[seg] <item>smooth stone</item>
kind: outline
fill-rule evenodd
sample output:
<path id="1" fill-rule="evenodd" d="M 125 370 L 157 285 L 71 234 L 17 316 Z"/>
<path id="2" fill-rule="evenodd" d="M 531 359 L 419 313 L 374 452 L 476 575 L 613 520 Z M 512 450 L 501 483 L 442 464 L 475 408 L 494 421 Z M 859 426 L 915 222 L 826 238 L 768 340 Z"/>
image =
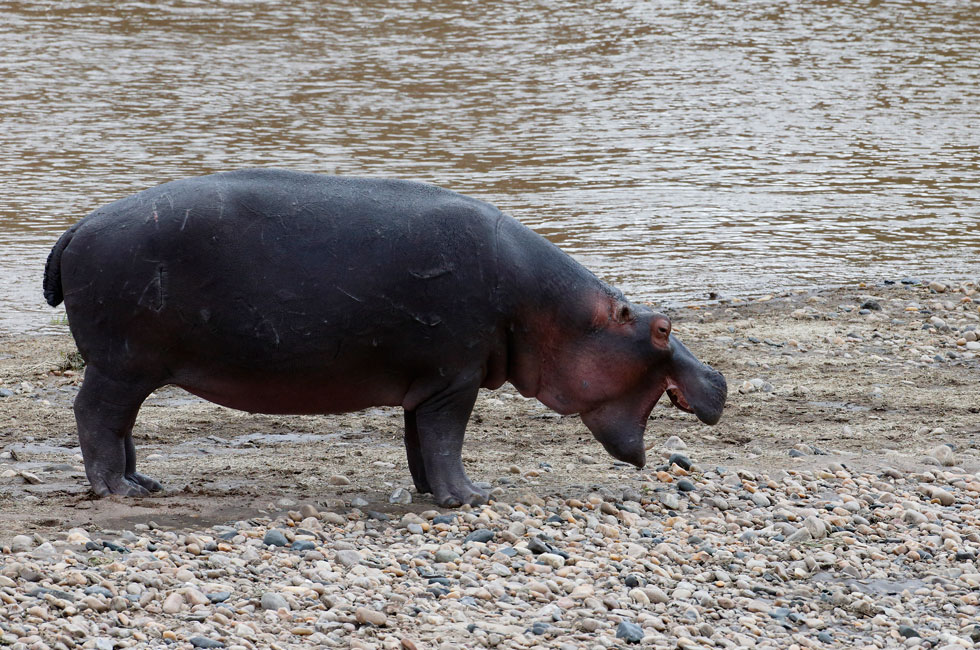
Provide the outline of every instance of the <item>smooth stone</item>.
<path id="1" fill-rule="evenodd" d="M 103 540 L 102 543 L 103 547 L 115 552 L 124 553 L 130 553 L 129 549 L 119 544 L 107 540 Z"/>
<path id="2" fill-rule="evenodd" d="M 291 550 L 296 551 L 308 551 L 316 549 L 316 545 L 314 542 L 307 540 L 296 540 L 291 546 Z"/>
<path id="3" fill-rule="evenodd" d="M 379 611 L 363 607 L 358 607 L 355 612 L 355 617 L 358 622 L 362 624 L 369 624 L 377 626 L 385 626 L 387 622 L 387 618 L 385 614 Z"/>
<path id="4" fill-rule="evenodd" d="M 901 636 L 905 638 L 913 638 L 917 637 L 921 638 L 921 636 L 913 627 L 906 625 L 898 625 L 898 631 Z"/>
<path id="5" fill-rule="evenodd" d="M 283 533 L 276 529 L 271 529 L 263 536 L 263 543 L 270 546 L 284 547 L 288 545 L 288 541 Z"/>
<path id="6" fill-rule="evenodd" d="M 91 585 L 85 589 L 83 593 L 86 595 L 100 595 L 110 600 L 114 595 L 110 590 L 100 585 Z"/>
<path id="7" fill-rule="evenodd" d="M 410 492 L 404 488 L 400 487 L 395 489 L 388 499 L 390 504 L 400 504 L 404 505 L 412 503 L 412 497 Z"/>
<path id="8" fill-rule="evenodd" d="M 528 550 L 535 554 L 551 553 L 554 550 L 549 545 L 536 537 L 533 537 L 528 540 L 527 547 Z"/>
<path id="9" fill-rule="evenodd" d="M 272 610 L 274 611 L 283 608 L 289 610 L 290 607 L 287 601 L 282 595 L 272 592 L 266 592 L 262 594 L 260 602 L 263 610 Z"/>
<path id="10" fill-rule="evenodd" d="M 938 500 L 942 506 L 952 506 L 955 502 L 955 497 L 947 491 L 941 488 L 936 488 L 930 494 L 931 498 Z"/>
<path id="11" fill-rule="evenodd" d="M 705 503 L 712 506 L 716 508 L 720 511 L 725 511 L 729 510 L 731 506 L 724 498 L 719 496 L 716 496 L 705 499 Z"/>
<path id="12" fill-rule="evenodd" d="M 205 637 L 196 636 L 189 639 L 189 641 L 195 648 L 225 648 L 225 643 Z"/>
<path id="13" fill-rule="evenodd" d="M 34 597 L 42 597 L 49 594 L 58 598 L 73 602 L 78 599 L 76 595 L 61 590 L 42 587 L 34 585 L 28 585 L 26 589 L 27 595 Z M 0 587 L 16 587 L 16 582 L 4 576 L 0 575 Z M 105 597 L 111 599 L 112 595 L 110 590 L 99 587 L 109 594 Z M 92 595 L 86 590 L 86 595 Z"/>
<path id="14" fill-rule="evenodd" d="M 34 541 L 32 537 L 25 535 L 18 535 L 13 537 L 10 544 L 11 553 L 22 553 L 30 551 L 34 545 Z"/>
<path id="15" fill-rule="evenodd" d="M 626 642 L 635 644 L 641 642 L 644 636 L 642 628 L 637 624 L 627 621 L 621 621 L 616 631 L 616 638 L 622 639 Z"/>
<path id="16" fill-rule="evenodd" d="M 486 543 L 490 541 L 494 538 L 494 531 L 485 528 L 473 531 L 464 538 L 464 544 L 472 542 Z"/>
<path id="17" fill-rule="evenodd" d="M 556 569 L 563 567 L 565 563 L 565 559 L 561 556 L 553 553 L 543 553 L 538 556 L 539 561 Z"/>
<path id="18" fill-rule="evenodd" d="M 209 601 L 206 596 L 195 588 L 186 588 L 183 593 L 184 599 L 191 607 L 208 603 Z"/>
<path id="19" fill-rule="evenodd" d="M 675 435 L 671 435 L 664 443 L 664 448 L 669 449 L 679 450 L 683 450 L 687 449 L 687 444 L 679 437 Z"/>
<path id="20" fill-rule="evenodd" d="M 207 594 L 208 600 L 213 603 L 219 603 L 223 602 L 227 600 L 232 596 L 231 592 L 223 591 L 219 592 L 215 592 Z"/>
<path id="21" fill-rule="evenodd" d="M 677 489 L 682 492 L 690 492 L 696 489 L 694 483 L 686 479 L 682 479 L 677 482 Z"/>
<path id="22" fill-rule="evenodd" d="M 655 586 L 652 586 L 645 589 L 645 592 L 652 603 L 659 604 L 667 603 L 671 601 L 670 596 L 665 591 L 660 588 Z"/>
<path id="23" fill-rule="evenodd" d="M 686 471 L 690 470 L 692 466 L 691 460 L 685 455 L 678 453 L 672 453 L 668 459 L 668 466 L 676 464 L 682 469 Z"/>
<path id="24" fill-rule="evenodd" d="M 363 498 L 358 496 L 351 498 L 351 506 L 355 508 L 363 508 L 371 504 L 370 502 Z"/>
<path id="25" fill-rule="evenodd" d="M 459 559 L 459 555 L 454 551 L 447 549 L 441 549 L 435 552 L 434 559 L 435 563 L 442 563 L 455 562 Z"/>
<path id="26" fill-rule="evenodd" d="M 952 449 L 946 445 L 940 445 L 927 452 L 928 455 L 936 459 L 942 466 L 951 466 L 956 465 L 956 460 Z"/>
<path id="27" fill-rule="evenodd" d="M 363 559 L 360 553 L 354 550 L 341 550 L 336 552 L 336 560 L 342 565 L 346 567 L 351 567 L 360 564 L 363 560 Z"/>
<path id="28" fill-rule="evenodd" d="M 180 611 L 184 603 L 184 598 L 180 593 L 174 592 L 169 595 L 164 601 L 162 605 L 162 611 L 168 614 L 175 614 Z"/>
<path id="29" fill-rule="evenodd" d="M 351 481 L 348 477 L 341 475 L 333 475 L 328 478 L 328 484 L 335 486 L 343 486 L 350 485 Z"/>
<path id="30" fill-rule="evenodd" d="M 804 526 L 809 532 L 813 539 L 821 539 L 827 536 L 829 531 L 825 523 L 819 517 L 811 516 L 804 521 Z"/>
<path id="31" fill-rule="evenodd" d="M 547 634 L 552 627 L 549 623 L 539 621 L 533 623 L 530 629 L 531 633 L 538 636 Z"/>
<path id="32" fill-rule="evenodd" d="M 902 519 L 907 523 L 914 525 L 920 525 L 928 522 L 928 517 L 920 512 L 913 510 L 906 510 L 903 515 Z"/>

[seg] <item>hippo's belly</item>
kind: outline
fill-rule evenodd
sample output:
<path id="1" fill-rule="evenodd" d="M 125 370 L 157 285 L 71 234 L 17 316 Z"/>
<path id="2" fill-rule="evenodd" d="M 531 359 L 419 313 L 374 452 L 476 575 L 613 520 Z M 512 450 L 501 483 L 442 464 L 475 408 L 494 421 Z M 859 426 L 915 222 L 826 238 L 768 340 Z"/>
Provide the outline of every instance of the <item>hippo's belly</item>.
<path id="1" fill-rule="evenodd" d="M 408 385 L 386 381 L 377 381 L 371 377 L 363 377 L 353 380 L 341 377 L 332 380 L 316 379 L 312 380 L 300 377 L 248 378 L 212 375 L 205 381 L 175 384 L 181 388 L 211 402 L 242 411 L 271 414 L 320 414 L 343 413 L 361 410 L 373 406 L 400 406 L 408 392 Z"/>

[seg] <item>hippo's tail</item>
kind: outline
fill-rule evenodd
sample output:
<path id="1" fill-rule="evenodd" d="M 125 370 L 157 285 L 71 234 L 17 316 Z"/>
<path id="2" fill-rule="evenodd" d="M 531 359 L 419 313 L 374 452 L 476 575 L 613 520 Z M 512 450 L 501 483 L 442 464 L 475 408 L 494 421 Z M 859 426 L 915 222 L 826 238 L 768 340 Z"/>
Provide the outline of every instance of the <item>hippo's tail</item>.
<path id="1" fill-rule="evenodd" d="M 62 289 L 61 272 L 61 258 L 64 250 L 72 239 L 78 224 L 76 223 L 61 236 L 52 249 L 47 259 L 43 281 L 43 294 L 48 304 L 54 307 L 60 304 L 64 298 Z"/>

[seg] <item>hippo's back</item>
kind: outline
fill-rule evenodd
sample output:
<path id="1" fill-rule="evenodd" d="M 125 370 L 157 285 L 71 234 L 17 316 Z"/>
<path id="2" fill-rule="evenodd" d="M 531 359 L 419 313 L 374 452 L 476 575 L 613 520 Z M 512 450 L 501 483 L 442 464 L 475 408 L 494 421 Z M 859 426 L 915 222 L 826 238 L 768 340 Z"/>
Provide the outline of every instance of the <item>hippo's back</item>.
<path id="1" fill-rule="evenodd" d="M 61 284 L 73 334 L 86 360 L 142 372 L 151 367 L 165 368 L 176 376 L 224 368 L 287 374 L 295 370 L 326 366 L 345 371 L 374 357 L 383 357 L 394 367 L 418 366 L 487 347 L 500 325 L 496 230 L 507 217 L 488 204 L 437 187 L 405 181 L 335 177 L 275 170 L 245 170 L 167 183 L 98 209 L 76 225 L 60 256 Z"/>

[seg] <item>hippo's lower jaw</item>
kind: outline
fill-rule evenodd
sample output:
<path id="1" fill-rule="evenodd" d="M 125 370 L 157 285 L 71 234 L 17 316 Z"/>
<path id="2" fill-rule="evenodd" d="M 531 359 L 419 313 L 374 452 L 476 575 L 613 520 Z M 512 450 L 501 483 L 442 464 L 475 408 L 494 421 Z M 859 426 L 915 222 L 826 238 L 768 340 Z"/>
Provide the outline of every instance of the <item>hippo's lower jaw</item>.
<path id="1" fill-rule="evenodd" d="M 581 419 L 609 454 L 618 460 L 631 464 L 639 468 L 644 467 L 646 462 L 644 441 L 645 419 L 634 421 L 625 417 L 616 417 L 616 413 L 610 413 L 608 409 L 599 408 L 595 410 L 579 414 Z"/>

